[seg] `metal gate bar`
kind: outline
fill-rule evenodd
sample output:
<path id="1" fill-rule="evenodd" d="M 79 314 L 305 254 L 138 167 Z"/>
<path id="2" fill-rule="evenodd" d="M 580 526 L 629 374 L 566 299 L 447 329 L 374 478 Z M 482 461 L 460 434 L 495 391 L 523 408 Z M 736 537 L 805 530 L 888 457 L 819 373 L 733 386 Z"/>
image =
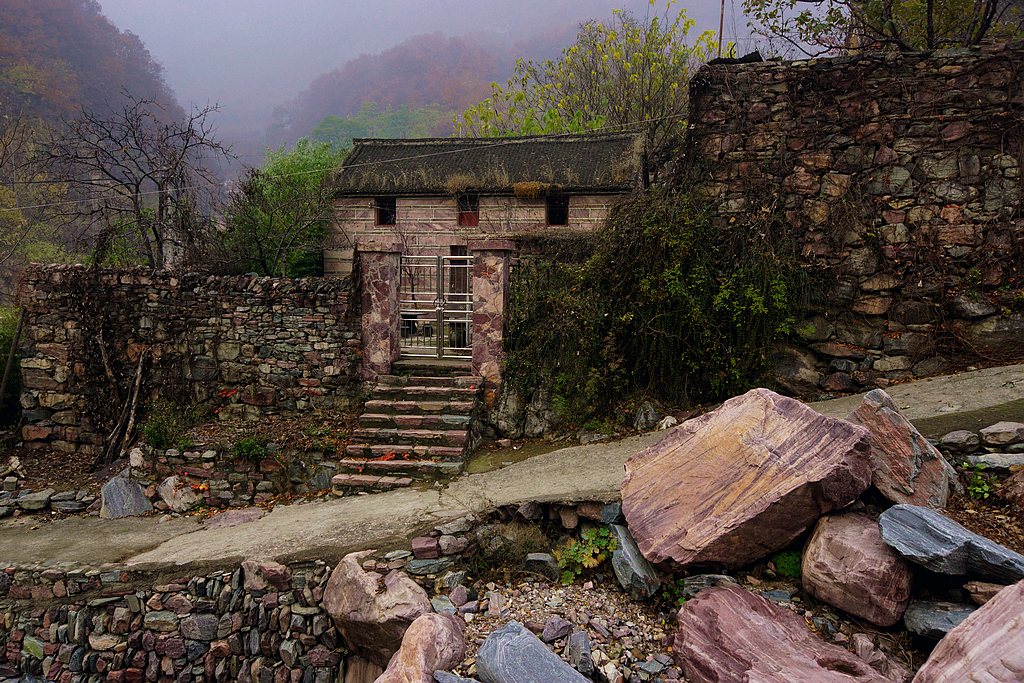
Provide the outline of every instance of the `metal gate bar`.
<path id="1" fill-rule="evenodd" d="M 400 267 L 401 352 L 402 356 L 466 359 L 472 359 L 471 322 L 472 318 L 471 261 L 469 256 L 429 256 L 401 255 Z"/>

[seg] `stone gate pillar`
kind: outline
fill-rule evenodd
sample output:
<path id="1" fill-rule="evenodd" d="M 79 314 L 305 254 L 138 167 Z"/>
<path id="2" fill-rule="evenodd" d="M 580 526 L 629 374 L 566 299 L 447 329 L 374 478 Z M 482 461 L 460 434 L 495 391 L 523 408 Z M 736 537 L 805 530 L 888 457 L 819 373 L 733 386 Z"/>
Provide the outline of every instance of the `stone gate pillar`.
<path id="1" fill-rule="evenodd" d="M 380 376 L 390 373 L 392 362 L 398 357 L 400 350 L 400 310 L 399 301 L 401 244 L 396 242 L 367 242 L 358 243 L 357 250 L 359 258 L 362 293 L 361 299 L 362 305 L 361 323 L 362 335 L 362 375 L 364 381 L 374 381 Z"/>
<path id="2" fill-rule="evenodd" d="M 472 277 L 473 310 L 472 321 L 472 365 L 473 373 L 484 378 L 486 403 L 489 409 L 496 400 L 501 380 L 501 365 L 505 355 L 503 348 L 503 325 L 508 293 L 510 256 L 515 247 L 511 240 L 469 240 L 467 247 L 473 258 Z"/>

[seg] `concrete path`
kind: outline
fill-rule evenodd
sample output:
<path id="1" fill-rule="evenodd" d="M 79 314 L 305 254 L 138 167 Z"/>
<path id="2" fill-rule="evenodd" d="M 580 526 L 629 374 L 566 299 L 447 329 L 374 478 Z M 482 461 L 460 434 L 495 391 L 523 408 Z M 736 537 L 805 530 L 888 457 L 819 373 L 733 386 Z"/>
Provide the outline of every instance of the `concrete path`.
<path id="1" fill-rule="evenodd" d="M 123 562 L 141 569 L 158 569 L 186 565 L 193 567 L 228 567 L 243 559 L 288 561 L 318 558 L 332 564 L 352 550 L 370 548 L 385 550 L 407 548 L 409 539 L 442 523 L 470 514 L 484 514 L 500 506 L 533 500 L 547 502 L 608 501 L 617 500 L 625 461 L 630 455 L 660 440 L 662 434 L 655 432 L 614 442 L 571 447 L 535 457 L 493 472 L 464 476 L 440 490 L 432 488 L 412 489 L 319 502 L 277 507 L 256 520 L 220 528 L 209 528 L 192 518 L 162 521 L 155 517 L 102 520 L 92 517 L 78 517 L 47 523 L 27 517 L 0 522 L 0 559 L 20 564 L 65 561 L 97 565 L 108 562 Z M 917 381 L 893 387 L 888 391 L 915 424 L 944 419 L 949 431 L 992 415 L 980 427 L 1006 418 L 1024 422 L 1024 364 Z M 822 414 L 844 418 L 861 400 L 855 396 L 811 405 Z"/>

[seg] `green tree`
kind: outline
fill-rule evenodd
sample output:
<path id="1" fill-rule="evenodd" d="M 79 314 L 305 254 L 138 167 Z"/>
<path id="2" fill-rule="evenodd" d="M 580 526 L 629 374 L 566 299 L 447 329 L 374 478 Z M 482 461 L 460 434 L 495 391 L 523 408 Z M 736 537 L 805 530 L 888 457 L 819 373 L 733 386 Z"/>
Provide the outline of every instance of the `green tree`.
<path id="1" fill-rule="evenodd" d="M 313 130 L 311 138 L 314 142 L 331 143 L 335 150 L 345 149 L 351 146 L 352 140 L 356 138 L 418 138 L 445 135 L 450 132 L 450 122 L 455 113 L 435 105 L 412 110 L 406 104 L 395 107 L 387 106 L 382 109 L 375 102 L 364 102 L 359 114 L 349 117 L 327 116 Z"/>
<path id="2" fill-rule="evenodd" d="M 902 2 L 891 0 L 744 0 L 743 7 L 753 31 L 773 40 L 780 40 L 790 48 L 810 54 L 832 53 L 855 48 L 893 48 L 905 51 L 976 45 L 983 41 L 1018 40 L 1024 35 L 1024 16 L 1018 6 L 1006 0 L 913 0 Z"/>
<path id="3" fill-rule="evenodd" d="M 691 47 L 686 40 L 694 24 L 683 9 L 673 16 L 670 1 L 663 17 L 653 15 L 640 20 L 624 10 L 616 10 L 609 25 L 590 20 L 581 26 L 575 44 L 565 49 L 558 59 L 541 62 L 518 60 L 514 75 L 504 87 L 493 83 L 493 95 L 455 120 L 459 135 L 475 137 L 581 132 L 603 128 L 645 131 L 649 160 L 658 158 L 684 130 L 688 106 L 688 81 L 694 70 L 714 53 L 715 34 L 709 30 L 701 34 Z"/>
<path id="4" fill-rule="evenodd" d="M 322 247 L 325 225 L 331 211 L 331 191 L 326 181 L 333 169 L 339 165 L 343 151 L 334 150 L 330 142 L 314 143 L 303 137 L 289 150 L 283 145 L 276 150 L 268 151 L 263 168 L 248 170 L 232 196 L 225 212 L 226 226 L 221 236 L 222 247 L 220 259 L 228 271 L 256 272 L 262 275 L 278 277 L 303 277 L 323 274 Z"/>

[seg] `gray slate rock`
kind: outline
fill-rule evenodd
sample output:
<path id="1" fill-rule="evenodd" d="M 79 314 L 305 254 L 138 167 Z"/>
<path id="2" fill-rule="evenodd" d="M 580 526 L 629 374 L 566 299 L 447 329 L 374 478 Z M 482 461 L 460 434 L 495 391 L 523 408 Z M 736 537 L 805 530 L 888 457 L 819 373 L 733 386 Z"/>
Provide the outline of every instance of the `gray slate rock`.
<path id="1" fill-rule="evenodd" d="M 115 476 L 104 485 L 101 492 L 102 503 L 100 517 L 107 519 L 112 519 L 143 514 L 152 510 L 152 505 L 146 497 L 142 486 L 137 482 L 121 476 Z"/>
<path id="2" fill-rule="evenodd" d="M 9 506 L 0 506 L 0 519 L 3 519 L 12 515 L 14 511 L 14 508 Z"/>
<path id="3" fill-rule="evenodd" d="M 77 501 L 53 501 L 52 499 L 50 504 L 51 508 L 62 514 L 73 514 L 83 512 L 87 507 L 85 503 Z"/>
<path id="4" fill-rule="evenodd" d="M 455 559 L 451 557 L 444 557 L 433 559 L 419 559 L 410 561 L 405 567 L 405 571 L 409 574 L 419 576 L 424 576 L 430 574 L 440 574 L 450 567 L 455 563 Z"/>
<path id="5" fill-rule="evenodd" d="M 939 441 L 939 447 L 946 450 L 959 453 L 970 453 L 976 451 L 980 446 L 980 437 L 972 431 L 966 430 L 956 430 L 942 436 Z"/>
<path id="6" fill-rule="evenodd" d="M 553 556 L 547 553 L 529 553 L 526 557 L 524 563 L 524 570 L 534 572 L 543 575 L 552 580 L 556 581 L 560 578 L 562 570 L 557 561 Z"/>
<path id="7" fill-rule="evenodd" d="M 940 640 L 951 630 L 962 622 L 971 614 L 979 608 L 975 605 L 934 601 L 913 601 L 908 606 L 903 616 L 904 623 L 908 631 L 936 641 Z"/>
<path id="8" fill-rule="evenodd" d="M 55 489 L 49 488 L 42 491 L 21 496 L 16 501 L 19 507 L 25 511 L 35 511 L 44 510 L 49 506 L 51 498 L 55 492 Z"/>
<path id="9" fill-rule="evenodd" d="M 1012 422 L 1003 421 L 980 430 L 980 435 L 982 443 L 989 446 L 1002 446 L 1024 442 L 1024 423 Z"/>
<path id="10" fill-rule="evenodd" d="M 896 505 L 884 512 L 879 519 L 883 540 L 907 559 L 936 572 L 951 575 L 968 575 L 996 583 L 1008 585 L 1024 578 L 1024 556 L 969 531 L 959 524 L 928 508 L 909 505 Z"/>
<path id="11" fill-rule="evenodd" d="M 458 611 L 452 600 L 448 596 L 438 595 L 430 599 L 430 602 L 435 612 L 439 613 L 456 614 Z"/>
<path id="12" fill-rule="evenodd" d="M 651 431 L 656 428 L 661 418 L 661 415 L 656 406 L 650 401 L 645 400 L 638 409 L 633 421 L 633 427 L 639 431 Z"/>
<path id="13" fill-rule="evenodd" d="M 715 586 L 738 586 L 740 585 L 736 579 L 730 576 L 722 574 L 701 574 L 683 578 L 682 597 L 688 600 L 696 596 L 702 590 Z"/>
<path id="14" fill-rule="evenodd" d="M 985 469 L 990 470 L 1009 470 L 1011 468 L 1024 466 L 1024 453 L 1019 454 L 1007 453 L 991 453 L 987 454 L 965 456 L 965 462 L 970 465 L 975 466 L 980 466 Z"/>
<path id="15" fill-rule="evenodd" d="M 614 524 L 610 526 L 616 541 L 616 546 L 612 556 L 612 566 L 620 585 L 624 588 L 633 600 L 643 600 L 652 596 L 657 592 L 661 584 L 660 579 L 654 567 L 641 553 L 636 543 L 625 526 Z"/>
<path id="16" fill-rule="evenodd" d="M 565 663 L 519 622 L 511 621 L 506 625 L 490 634 L 479 649 L 476 663 L 477 673 L 483 683 L 522 683 L 528 681 L 543 681 L 547 683 L 589 683 L 590 680 Z"/>
<path id="17" fill-rule="evenodd" d="M 476 679 L 464 678 L 448 672 L 442 671 L 436 671 L 433 675 L 434 680 L 438 683 L 479 683 Z"/>
<path id="18" fill-rule="evenodd" d="M 588 633 L 583 630 L 573 632 L 570 636 L 567 646 L 567 654 L 570 665 L 576 670 L 588 678 L 592 678 L 594 673 L 594 665 L 592 657 L 592 645 Z"/>
<path id="19" fill-rule="evenodd" d="M 548 619 L 541 634 L 540 638 L 544 643 L 549 643 L 567 636 L 572 632 L 572 624 L 558 615 L 551 615 Z"/>

